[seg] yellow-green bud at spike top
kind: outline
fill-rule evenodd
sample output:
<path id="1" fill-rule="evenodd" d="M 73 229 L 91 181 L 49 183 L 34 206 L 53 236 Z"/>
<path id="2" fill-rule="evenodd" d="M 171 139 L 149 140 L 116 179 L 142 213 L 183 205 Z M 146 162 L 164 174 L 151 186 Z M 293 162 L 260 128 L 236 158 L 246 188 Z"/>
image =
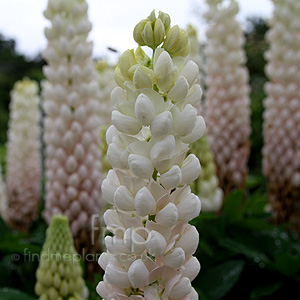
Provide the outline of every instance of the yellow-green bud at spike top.
<path id="1" fill-rule="evenodd" d="M 82 277 L 82 270 L 80 264 L 80 257 L 76 251 L 73 244 L 73 239 L 70 231 L 67 217 L 60 215 L 53 215 L 51 223 L 46 232 L 46 239 L 41 253 L 39 266 L 36 272 L 37 281 L 35 287 L 35 291 L 40 300 L 55 300 L 59 299 L 70 300 L 84 300 L 87 296 L 87 289 L 84 281 Z"/>
<path id="2" fill-rule="evenodd" d="M 176 25 L 170 28 L 170 23 L 171 21 L 169 15 L 160 11 L 157 18 L 153 10 L 150 15 L 145 19 L 141 20 L 134 28 L 133 36 L 136 42 L 141 46 L 147 46 L 154 49 L 163 43 L 163 47 L 172 57 L 179 56 L 184 57 L 188 55 L 190 48 L 187 32 Z"/>

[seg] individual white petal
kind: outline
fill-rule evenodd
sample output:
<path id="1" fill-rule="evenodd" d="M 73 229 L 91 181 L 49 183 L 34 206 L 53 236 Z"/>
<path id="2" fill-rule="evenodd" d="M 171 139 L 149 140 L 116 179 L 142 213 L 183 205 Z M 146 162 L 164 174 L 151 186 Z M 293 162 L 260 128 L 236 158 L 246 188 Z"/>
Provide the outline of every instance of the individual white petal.
<path id="1" fill-rule="evenodd" d="M 104 222 L 108 227 L 116 227 L 114 228 L 122 227 L 122 225 L 119 219 L 118 215 L 116 211 L 112 209 L 107 209 L 104 214 L 103 216 Z"/>
<path id="2" fill-rule="evenodd" d="M 108 264 L 110 260 L 110 255 L 108 253 L 104 252 L 100 255 L 100 256 L 98 260 L 98 263 L 103 270 L 105 271 L 106 267 Z"/>
<path id="3" fill-rule="evenodd" d="M 156 115 L 156 111 L 154 106 L 152 102 L 146 95 L 142 93 L 137 98 L 135 104 L 135 114 L 137 119 L 145 126 L 149 126 L 152 122 Z"/>
<path id="4" fill-rule="evenodd" d="M 150 157 L 154 164 L 160 161 L 167 160 L 165 159 L 169 159 L 172 157 L 174 149 L 175 149 L 175 139 L 173 135 L 169 135 L 157 142 L 155 144 L 152 148 L 151 150 Z"/>
<path id="5" fill-rule="evenodd" d="M 116 110 L 115 109 L 112 113 L 112 122 L 113 124 L 116 128 L 118 130 L 121 132 L 133 135 L 137 134 L 140 130 L 142 126 L 142 125 L 137 119 L 130 116 L 125 115 Z"/>
<path id="6" fill-rule="evenodd" d="M 175 299 L 179 299 L 184 297 L 188 295 L 191 291 L 191 289 L 192 289 L 190 280 L 186 277 L 182 277 L 172 288 L 170 291 L 168 296 L 171 298 Z"/>
<path id="7" fill-rule="evenodd" d="M 105 178 L 102 183 L 101 189 L 102 193 L 102 199 L 106 202 L 113 205 L 114 203 L 114 194 L 116 190 L 116 186 L 112 185 L 112 184 L 108 178 Z"/>
<path id="8" fill-rule="evenodd" d="M 107 157 L 110 163 L 113 167 L 123 169 L 127 169 L 129 168 L 128 161 L 128 157 L 129 153 L 126 151 L 125 151 L 116 144 L 115 143 L 111 143 L 108 148 L 107 153 Z"/>
<path id="9" fill-rule="evenodd" d="M 165 227 L 170 227 L 174 225 L 177 222 L 178 218 L 178 210 L 175 204 L 171 203 L 168 203 L 166 206 L 157 213 L 155 219 L 157 223 Z"/>
<path id="10" fill-rule="evenodd" d="M 194 288 L 192 288 L 190 293 L 189 293 L 187 297 L 188 299 L 186 300 L 197 300 L 199 299 L 198 294 Z"/>
<path id="11" fill-rule="evenodd" d="M 154 198 L 147 187 L 143 187 L 137 192 L 135 197 L 134 200 L 134 205 L 137 212 L 139 216 L 144 216 L 149 215 L 154 213 L 155 209 L 156 203 Z"/>
<path id="12" fill-rule="evenodd" d="M 202 90 L 199 84 L 194 84 L 190 89 L 185 100 L 185 103 L 188 104 L 194 105 L 198 103 L 200 103 L 202 95 Z"/>
<path id="13" fill-rule="evenodd" d="M 106 131 L 106 142 L 108 146 L 111 144 L 114 136 L 118 135 L 119 132 L 117 130 L 112 124 Z"/>
<path id="14" fill-rule="evenodd" d="M 111 101 L 113 105 L 117 108 L 120 103 L 127 101 L 126 96 L 125 90 L 120 87 L 116 87 L 112 90 L 111 95 Z"/>
<path id="15" fill-rule="evenodd" d="M 109 295 L 111 295 L 113 291 L 110 285 L 103 281 L 100 281 L 96 288 L 97 293 L 104 299 L 108 299 Z"/>
<path id="16" fill-rule="evenodd" d="M 113 284 L 121 288 L 129 288 L 131 285 L 131 283 L 128 277 L 128 273 L 122 269 L 116 266 L 111 263 L 109 263 L 106 268 L 105 274 L 105 278 L 108 283 Z"/>
<path id="17" fill-rule="evenodd" d="M 199 160 L 194 154 L 191 154 L 187 156 L 187 157 L 184 161 L 181 167 L 182 177 L 181 185 L 189 184 L 198 178 L 199 175 L 201 170 L 201 166 Z"/>
<path id="18" fill-rule="evenodd" d="M 197 258 L 193 256 L 190 258 L 185 262 L 183 271 L 182 276 L 186 277 L 190 279 L 190 281 L 193 281 L 196 277 L 200 271 L 201 267 L 199 262 Z"/>
<path id="19" fill-rule="evenodd" d="M 188 82 L 186 78 L 182 76 L 178 76 L 177 80 L 175 84 L 169 92 L 168 95 L 169 99 L 176 103 L 181 101 L 184 100 L 187 95 L 189 90 L 189 86 Z"/>
<path id="20" fill-rule="evenodd" d="M 156 283 L 154 283 L 144 288 L 144 292 L 145 300 L 161 300 L 161 297 L 159 295 L 159 289 Z"/>
<path id="21" fill-rule="evenodd" d="M 157 257 L 161 257 L 167 245 L 166 241 L 163 235 L 158 232 L 154 230 L 152 230 L 148 236 L 146 243 L 147 252 L 151 254 L 152 256 Z"/>
<path id="22" fill-rule="evenodd" d="M 152 82 L 150 78 L 148 77 L 146 73 L 141 66 L 138 66 L 135 71 L 133 77 L 133 82 L 136 89 L 151 88 L 152 88 Z"/>
<path id="23" fill-rule="evenodd" d="M 176 248 L 170 253 L 163 258 L 163 263 L 166 265 L 176 269 L 180 268 L 183 264 L 185 260 L 185 253 L 182 248 L 178 248 L 180 247 Z"/>
<path id="24" fill-rule="evenodd" d="M 191 255 L 195 252 L 198 246 L 199 240 L 199 235 L 197 230 L 195 227 L 188 224 L 183 233 L 182 234 L 181 238 L 177 241 L 175 245 L 176 247 L 180 247 L 185 251 L 186 255 L 186 256 Z"/>
<path id="25" fill-rule="evenodd" d="M 164 51 L 159 55 L 159 56 L 155 64 L 154 65 L 154 72 L 157 79 L 157 85 L 159 89 L 163 92 L 167 92 L 171 89 L 175 82 L 175 72 L 172 60 L 168 52 Z"/>
<path id="26" fill-rule="evenodd" d="M 188 221 L 192 220 L 193 219 L 199 215 L 201 208 L 201 203 L 199 197 L 192 193 L 190 193 L 187 197 L 183 198 L 177 206 L 178 212 L 179 220 Z"/>
<path id="27" fill-rule="evenodd" d="M 197 116 L 194 129 L 192 131 L 189 135 L 182 137 L 181 136 L 181 141 L 188 144 L 192 143 L 196 141 L 202 137 L 205 131 L 206 127 L 205 122 L 202 116 Z"/>
<path id="28" fill-rule="evenodd" d="M 126 186 L 122 185 L 118 187 L 114 194 L 114 201 L 116 206 L 120 209 L 126 211 L 133 211 L 134 209 L 134 199 L 132 195 Z"/>
<path id="29" fill-rule="evenodd" d="M 134 154 L 130 154 L 128 157 L 128 163 L 130 168 L 135 175 L 142 178 L 147 179 L 151 177 L 154 171 L 154 167 L 150 159 L 139 155 Z"/>
<path id="30" fill-rule="evenodd" d="M 144 238 L 140 235 L 137 233 L 135 229 L 128 228 L 125 232 L 124 235 L 124 241 L 127 247 L 132 253 L 139 254 L 143 252 L 146 248 L 146 242 Z"/>
<path id="31" fill-rule="evenodd" d="M 172 128 L 173 123 L 173 119 L 172 114 L 168 111 L 166 111 L 156 116 L 153 121 L 150 127 L 150 129 L 153 137 L 160 138 L 164 137 L 169 134 Z"/>
<path id="32" fill-rule="evenodd" d="M 128 270 L 128 276 L 131 283 L 132 287 L 136 288 L 140 288 L 148 285 L 149 283 L 149 272 L 146 267 L 141 258 L 132 263 Z"/>
<path id="33" fill-rule="evenodd" d="M 183 111 L 178 114 L 178 116 L 176 113 L 176 119 L 174 116 L 174 122 L 173 129 L 177 134 L 181 136 L 185 136 L 191 133 L 196 123 L 197 113 L 197 109 L 190 104 L 188 104 L 184 107 Z"/>
<path id="34" fill-rule="evenodd" d="M 170 189 L 174 188 L 178 186 L 182 180 L 182 174 L 181 170 L 178 165 L 175 165 L 171 167 L 171 169 L 167 172 L 165 173 L 160 176 L 159 181 L 166 189 Z"/>
<path id="35" fill-rule="evenodd" d="M 190 88 L 192 85 L 195 81 L 199 73 L 199 69 L 197 64 L 193 61 L 191 60 L 189 61 L 188 61 L 180 73 L 180 76 L 184 76 L 187 80 L 189 84 Z"/>

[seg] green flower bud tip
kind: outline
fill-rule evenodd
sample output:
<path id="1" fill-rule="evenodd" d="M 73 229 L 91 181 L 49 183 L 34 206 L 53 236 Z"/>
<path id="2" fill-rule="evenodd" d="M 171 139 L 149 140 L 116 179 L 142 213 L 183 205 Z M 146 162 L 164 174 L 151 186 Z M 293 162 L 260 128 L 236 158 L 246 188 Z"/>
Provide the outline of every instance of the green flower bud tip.
<path id="1" fill-rule="evenodd" d="M 134 39 L 141 47 L 146 45 L 153 49 L 157 48 L 160 44 L 164 41 L 166 33 L 169 29 L 170 25 L 170 19 L 169 15 L 164 13 L 160 11 L 157 19 L 156 17 L 154 9 L 147 18 L 142 20 L 135 26 L 133 34 Z"/>
<path id="2" fill-rule="evenodd" d="M 77 253 L 74 247 L 73 241 L 69 227 L 69 223 L 67 217 L 59 215 L 54 215 L 51 224 L 48 228 L 46 234 L 46 240 L 42 250 L 40 263 L 36 273 L 37 282 L 35 288 L 36 294 L 40 296 L 39 300 L 44 299 L 52 300 L 63 299 L 69 299 L 72 297 L 83 300 L 83 296 L 76 296 L 83 294 L 85 287 L 83 279 L 81 278 L 82 272 L 79 262 Z"/>

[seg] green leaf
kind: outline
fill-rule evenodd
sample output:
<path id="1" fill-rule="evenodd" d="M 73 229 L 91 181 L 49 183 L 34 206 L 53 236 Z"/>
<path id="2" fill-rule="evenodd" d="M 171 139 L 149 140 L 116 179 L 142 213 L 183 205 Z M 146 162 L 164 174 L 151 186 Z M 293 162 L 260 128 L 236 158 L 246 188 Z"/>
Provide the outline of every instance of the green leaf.
<path id="1" fill-rule="evenodd" d="M 281 281 L 279 282 L 277 282 L 266 285 L 255 287 L 257 288 L 254 288 L 250 295 L 250 300 L 258 300 L 262 298 L 260 297 L 267 296 L 274 294 L 281 286 L 283 282 Z"/>
<path id="2" fill-rule="evenodd" d="M 203 251 L 205 253 L 209 256 L 213 256 L 213 254 L 214 254 L 212 249 L 208 243 L 203 239 L 200 239 L 199 242 L 199 249 L 200 247 Z"/>
<path id="3" fill-rule="evenodd" d="M 234 223 L 241 219 L 242 215 L 243 215 L 244 211 L 242 208 L 242 203 L 244 199 L 245 195 L 243 191 L 239 190 L 236 190 L 232 192 L 232 193 L 228 195 L 224 202 L 223 211 L 223 215 L 227 222 L 230 223 Z"/>
<path id="4" fill-rule="evenodd" d="M 253 194 L 252 194 L 248 201 L 246 203 L 245 207 L 245 211 L 247 215 L 253 215 L 258 216 L 263 215 L 268 216 L 269 214 L 265 212 L 265 208 L 267 204 L 267 202 L 266 195 L 265 195 L 258 192 Z"/>
<path id="5" fill-rule="evenodd" d="M 0 299 L 3 300 L 34 300 L 35 298 L 27 294 L 16 289 L 8 288 L 0 288 Z"/>
<path id="6" fill-rule="evenodd" d="M 3 219 L 0 216 L 0 240 L 3 239 L 3 238 L 5 235 L 6 234 L 9 232 L 9 229 Z"/>
<path id="7" fill-rule="evenodd" d="M 293 255 L 289 253 L 281 253 L 280 255 L 276 256 L 275 261 L 275 265 L 279 271 L 285 275 L 289 276 L 293 276 L 294 275 L 298 272 L 300 271 L 300 253 L 296 254 L 298 255 Z"/>
<path id="8" fill-rule="evenodd" d="M 200 273 L 199 277 L 199 287 L 208 299 L 213 300 L 221 299 L 225 295 L 230 291 L 235 284 L 239 278 L 243 270 L 245 263 L 241 260 L 231 260 L 211 268 L 206 272 Z"/>
<path id="9" fill-rule="evenodd" d="M 18 241 L 10 240 L 9 241 L 5 241 L 1 242 L 0 246 L 0 250 L 1 252 L 12 253 L 28 254 L 29 253 L 40 253 L 42 249 L 42 246 L 38 245 L 34 245 L 29 243 L 22 243 L 22 241 Z"/>
<path id="10" fill-rule="evenodd" d="M 258 263 L 260 267 L 268 266 L 268 267 L 272 266 L 272 262 L 270 260 L 259 248 L 255 248 L 255 244 L 251 246 L 229 238 L 224 238 L 219 241 L 220 245 L 233 252 L 233 253 L 240 254 L 244 255 L 252 261 L 252 260 L 256 263 Z"/>
<path id="11" fill-rule="evenodd" d="M 258 176 L 250 175 L 246 178 L 246 185 L 248 189 L 251 189 L 256 188 L 262 185 L 263 181 L 263 177 L 262 176 Z"/>

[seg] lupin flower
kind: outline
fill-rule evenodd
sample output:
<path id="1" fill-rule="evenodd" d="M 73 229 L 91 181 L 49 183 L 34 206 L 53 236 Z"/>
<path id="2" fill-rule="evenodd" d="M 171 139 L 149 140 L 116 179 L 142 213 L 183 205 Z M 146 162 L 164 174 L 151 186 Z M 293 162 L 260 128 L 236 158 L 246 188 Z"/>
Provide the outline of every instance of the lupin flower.
<path id="1" fill-rule="evenodd" d="M 2 173 L 2 169 L 0 164 L 0 215 L 3 220 L 6 220 L 7 214 L 7 197 L 5 184 L 3 180 Z"/>
<path id="2" fill-rule="evenodd" d="M 199 160 L 201 164 L 201 171 L 199 177 L 191 184 L 191 188 L 194 193 L 198 195 L 201 200 L 201 205 L 202 211 L 207 212 L 216 212 L 221 208 L 223 200 L 223 192 L 219 185 L 218 177 L 216 175 L 216 168 L 214 160 L 214 155 L 212 151 L 206 135 L 205 134 L 202 138 L 195 142 L 190 145 L 190 152 L 195 153 Z"/>
<path id="3" fill-rule="evenodd" d="M 207 135 L 212 146 L 217 167 L 217 174 L 219 178 L 220 184 L 226 196 L 233 188 L 244 188 L 247 172 L 247 163 L 249 152 L 249 137 L 250 133 L 249 108 L 249 98 L 248 73 L 246 69 L 243 65 L 245 62 L 245 55 L 242 48 L 244 41 L 242 30 L 240 24 L 236 21 L 235 17 L 239 10 L 238 4 L 235 0 L 225 1 L 229 4 L 224 6 L 223 0 L 207 0 L 209 8 L 205 16 L 210 25 L 206 33 L 208 41 L 206 49 L 207 62 L 206 66 L 207 80 L 206 110 L 205 119 L 207 123 Z"/>
<path id="4" fill-rule="evenodd" d="M 41 158 L 40 153 L 41 149 L 39 121 L 40 117 L 38 90 L 38 86 L 36 82 L 25 78 L 24 80 L 16 82 L 11 93 L 10 114 L 9 128 L 8 131 L 6 184 L 8 201 L 7 214 L 7 221 L 12 228 L 24 231 L 28 231 L 32 223 L 37 217 L 37 213 L 40 196 L 41 182 Z"/>
<path id="5" fill-rule="evenodd" d="M 105 272 L 104 280 L 98 284 L 97 291 L 104 300 L 149 299 L 183 299 L 190 300 L 199 299 L 190 282 L 196 277 L 200 269 L 199 261 L 193 256 L 197 248 L 199 238 L 196 228 L 187 223 L 199 214 L 201 206 L 198 196 L 192 193 L 189 184 L 198 177 L 200 170 L 200 162 L 193 153 L 187 156 L 188 145 L 201 137 L 206 129 L 203 118 L 197 115 L 197 109 L 193 106 L 199 102 L 201 97 L 201 88 L 196 82 L 198 71 L 197 65 L 191 61 L 185 62 L 183 55 L 187 55 L 186 32 L 175 26 L 170 28 L 170 18 L 167 14 L 160 12 L 157 19 L 153 11 L 148 18 L 142 21 L 135 27 L 134 38 L 141 45 L 147 45 L 154 50 L 151 60 L 139 46 L 136 51 L 128 50 L 123 53 L 115 72 L 115 79 L 119 86 L 113 90 L 111 97 L 114 108 L 112 115 L 112 125 L 107 129 L 106 138 L 108 146 L 107 156 L 113 168 L 109 171 L 102 184 L 103 200 L 112 206 L 104 214 L 103 219 L 112 236 L 106 236 L 105 241 L 106 251 L 100 256 L 99 263 Z"/>
<path id="6" fill-rule="evenodd" d="M 300 7 L 298 1 L 283 1 L 273 0 L 274 6 L 273 16 L 270 20 L 270 29 L 266 36 L 270 44 L 270 48 L 266 53 L 266 58 L 268 61 L 266 68 L 266 72 L 270 80 L 265 86 L 267 97 L 264 103 L 265 108 L 264 121 L 263 172 L 267 179 L 268 185 L 268 194 L 269 202 L 273 210 L 275 218 L 279 223 L 289 221 L 300 226 L 299 215 L 300 217 L 299 201 L 300 197 L 300 145 L 299 141 L 300 131 L 300 98 L 299 93 L 300 77 L 299 75 L 300 63 L 299 49 L 300 45 L 299 32 L 300 34 L 299 19 Z"/>
<path id="7" fill-rule="evenodd" d="M 92 59 L 92 43 L 86 40 L 91 29 L 91 24 L 88 20 L 87 11 L 87 2 L 79 0 L 49 0 L 47 8 L 44 13 L 46 18 L 51 21 L 51 26 L 45 29 L 45 34 L 48 40 L 48 44 L 43 54 L 48 64 L 44 69 L 44 73 L 47 79 L 44 83 L 43 88 L 44 101 L 43 106 L 46 114 L 45 121 L 46 165 L 46 196 L 44 216 L 49 224 L 52 216 L 56 214 L 62 214 L 68 216 L 72 233 L 74 237 L 79 239 L 81 244 L 90 243 L 91 216 L 100 212 L 101 187 L 99 135 L 100 122 L 99 117 L 99 90 L 95 68 Z"/>
<path id="8" fill-rule="evenodd" d="M 70 231 L 67 217 L 60 215 L 54 215 L 51 223 L 46 232 L 46 240 L 40 255 L 40 262 L 36 274 L 37 281 L 35 287 L 35 293 L 39 296 L 39 300 L 83 300 L 87 298 L 87 294 L 88 292 L 82 277 L 82 269 L 80 263 L 80 257 L 74 248 L 73 239 Z"/>

